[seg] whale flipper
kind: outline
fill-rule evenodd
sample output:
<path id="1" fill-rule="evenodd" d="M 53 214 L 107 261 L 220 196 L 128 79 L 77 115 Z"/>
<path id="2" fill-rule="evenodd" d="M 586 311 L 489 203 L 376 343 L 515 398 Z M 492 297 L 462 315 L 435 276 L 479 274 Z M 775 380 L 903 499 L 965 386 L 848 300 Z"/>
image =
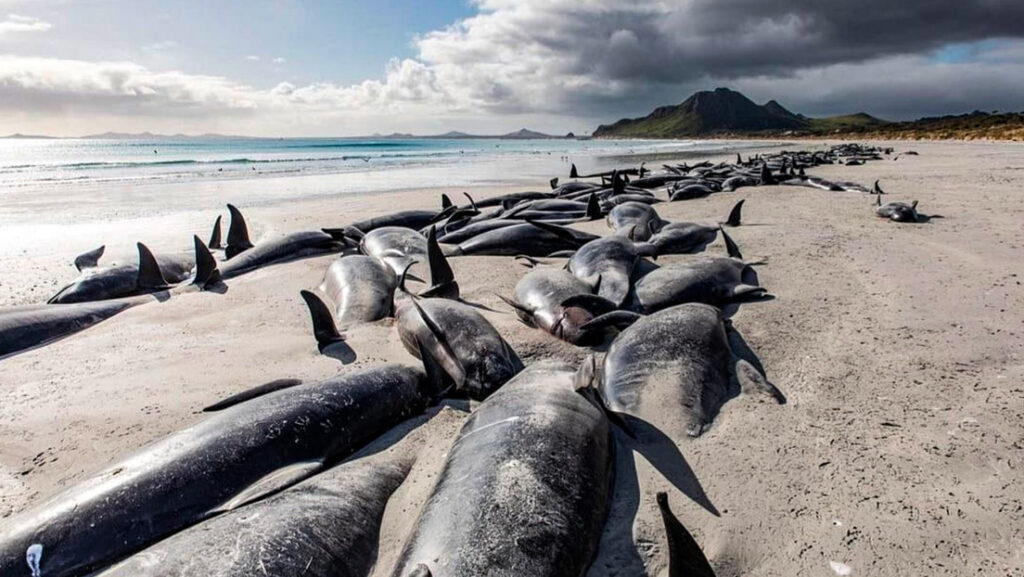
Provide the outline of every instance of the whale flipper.
<path id="1" fill-rule="evenodd" d="M 245 488 L 234 496 L 228 501 L 215 508 L 211 513 L 221 513 L 226 512 L 276 493 L 312 476 L 323 469 L 323 461 L 306 461 L 292 464 L 272 472 Z"/>
<path id="2" fill-rule="evenodd" d="M 203 408 L 202 412 L 213 412 L 218 411 L 275 391 L 300 385 L 303 381 L 299 379 L 289 378 L 273 380 L 263 384 L 230 396 L 218 402 Z"/>
<path id="3" fill-rule="evenodd" d="M 300 293 L 309 310 L 313 326 L 313 332 L 318 344 L 318 348 L 321 353 L 330 345 L 345 340 L 338 330 L 329 307 L 316 294 L 303 289 Z"/>
<path id="4" fill-rule="evenodd" d="M 716 577 L 714 572 L 700 548 L 692 536 L 674 515 L 669 507 L 667 494 L 663 491 L 656 494 L 656 499 L 667 535 L 669 562 L 669 577 Z"/>
<path id="5" fill-rule="evenodd" d="M 87 252 L 83 253 L 75 258 L 74 264 L 77 270 L 81 272 L 84 268 L 94 268 L 98 266 L 98 262 L 104 253 L 105 249 L 105 245 L 101 245 L 100 247 Z"/>
<path id="6" fill-rule="evenodd" d="M 246 222 L 242 214 L 235 206 L 228 204 L 227 207 L 231 215 L 231 222 L 230 222 L 225 253 L 226 257 L 230 259 L 242 252 L 251 248 L 254 246 L 250 240 Z"/>
<path id="7" fill-rule="evenodd" d="M 139 266 L 137 280 L 137 285 L 140 289 L 153 290 L 157 290 L 167 288 L 168 284 L 164 278 L 157 262 L 151 251 L 143 243 L 137 243 L 137 247 L 139 252 Z"/>

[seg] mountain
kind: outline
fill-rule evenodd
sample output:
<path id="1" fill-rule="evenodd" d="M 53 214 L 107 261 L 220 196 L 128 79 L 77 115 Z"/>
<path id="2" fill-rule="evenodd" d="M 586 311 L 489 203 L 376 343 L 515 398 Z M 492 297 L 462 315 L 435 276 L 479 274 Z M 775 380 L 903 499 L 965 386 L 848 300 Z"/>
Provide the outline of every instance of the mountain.
<path id="1" fill-rule="evenodd" d="M 54 137 L 41 135 L 28 135 L 19 133 L 15 133 L 10 135 L 0 137 L 0 139 L 54 139 Z"/>
<path id="2" fill-rule="evenodd" d="M 713 91 L 697 92 L 678 105 L 657 108 L 647 117 L 621 120 L 611 125 L 600 125 L 594 133 L 594 137 L 639 137 L 662 138 L 698 136 L 720 133 L 798 130 L 808 127 L 809 120 L 789 111 L 773 100 L 763 105 L 756 104 L 741 93 L 725 88 L 718 88 Z"/>
<path id="3" fill-rule="evenodd" d="M 560 138 L 540 132 L 529 130 L 524 128 L 517 131 L 500 136 L 499 138 L 506 139 L 545 139 Z"/>

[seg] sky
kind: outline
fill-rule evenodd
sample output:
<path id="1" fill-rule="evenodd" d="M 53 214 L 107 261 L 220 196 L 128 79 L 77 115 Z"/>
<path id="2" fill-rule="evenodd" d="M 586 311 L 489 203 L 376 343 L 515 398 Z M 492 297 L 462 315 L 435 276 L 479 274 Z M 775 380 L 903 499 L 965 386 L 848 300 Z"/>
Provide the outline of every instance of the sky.
<path id="1" fill-rule="evenodd" d="M 525 127 L 552 133 L 589 133 L 599 124 L 646 114 L 656 106 L 681 102 L 693 92 L 727 85 L 762 103 L 773 98 L 795 112 L 816 116 L 864 112 L 892 120 L 984 110 L 1024 111 L 1024 1 L 1018 0 L 407 0 L 177 0 L 0 0 L 0 132 L 68 136 L 101 132 L 220 133 L 260 136 L 339 136 L 397 132 L 434 133 L 453 130 L 496 134 Z"/>

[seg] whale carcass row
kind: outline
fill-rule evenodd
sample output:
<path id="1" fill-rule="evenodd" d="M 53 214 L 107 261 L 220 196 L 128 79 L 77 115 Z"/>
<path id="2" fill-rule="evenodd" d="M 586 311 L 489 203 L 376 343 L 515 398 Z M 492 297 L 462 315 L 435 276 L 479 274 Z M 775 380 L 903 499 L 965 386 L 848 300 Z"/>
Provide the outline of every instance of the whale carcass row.
<path id="1" fill-rule="evenodd" d="M 0 537 L 0 575 L 16 575 L 24 569 L 27 549 L 41 546 L 44 575 L 55 577 L 83 574 L 126 556 L 159 539 L 215 515 L 280 490 L 334 464 L 407 417 L 423 410 L 431 399 L 423 372 L 398 365 L 385 365 L 272 392 L 224 409 L 199 423 L 156 442 L 7 523 Z"/>
<path id="2" fill-rule="evenodd" d="M 676 424 L 681 421 L 687 434 L 697 437 L 709 426 L 721 407 L 731 396 L 731 378 L 734 373 L 742 388 L 767 392 L 781 402 L 784 397 L 747 361 L 734 358 L 730 348 L 721 311 L 710 305 L 689 303 L 669 308 L 645 317 L 640 317 L 615 338 L 604 360 L 601 391 L 607 405 L 613 411 L 626 413 L 643 419 L 671 435 L 681 433 Z M 673 407 L 676 414 L 665 418 L 665 407 Z"/>
<path id="3" fill-rule="evenodd" d="M 190 258 L 156 257 L 143 243 L 137 243 L 139 258 L 138 264 L 129 264 L 98 268 L 84 268 L 84 273 L 48 300 L 49 304 L 61 304 L 78 303 L 127 297 L 161 291 L 188 278 L 192 273 L 195 261 Z M 75 263 L 81 265 L 81 256 Z"/>
<path id="4" fill-rule="evenodd" d="M 82 330 L 111 317 L 133 306 L 150 301 L 152 297 L 139 295 L 135 296 L 81 303 L 33 305 L 0 310 L 0 358 L 50 342 Z M 219 275 L 214 258 L 199 238 L 194 236 L 196 268 L 192 283 L 188 286 L 175 287 L 173 293 L 191 290 L 203 290 L 209 285 L 219 281 Z"/>
<path id="5" fill-rule="evenodd" d="M 349 460 L 277 494 L 200 523 L 155 544 L 101 573 L 98 577 L 154 577 L 161 576 L 248 577 L 262 575 L 281 577 L 353 577 L 369 575 L 376 561 L 382 520 L 389 499 L 407 477 L 424 443 L 441 430 L 450 428 L 461 420 L 452 409 L 442 409 L 428 420 L 426 415 L 405 421 L 367 446 Z"/>
<path id="6" fill-rule="evenodd" d="M 481 404 L 464 426 L 402 552 L 394 577 L 433 575 L 440 577 L 460 577 L 529 575 L 533 577 L 583 576 L 592 560 L 603 530 L 613 478 L 612 439 L 607 416 L 574 388 L 574 372 L 565 365 L 544 363 L 528 368 Z"/>
<path id="7" fill-rule="evenodd" d="M 517 315 L 525 324 L 541 329 L 561 339 L 577 345 L 596 345 L 603 337 L 601 331 L 584 331 L 580 327 L 596 317 L 615 310 L 616 304 L 592 294 L 589 286 L 566 270 L 545 268 L 532 271 L 519 280 L 515 288 L 512 299 L 501 298 L 515 309 Z"/>

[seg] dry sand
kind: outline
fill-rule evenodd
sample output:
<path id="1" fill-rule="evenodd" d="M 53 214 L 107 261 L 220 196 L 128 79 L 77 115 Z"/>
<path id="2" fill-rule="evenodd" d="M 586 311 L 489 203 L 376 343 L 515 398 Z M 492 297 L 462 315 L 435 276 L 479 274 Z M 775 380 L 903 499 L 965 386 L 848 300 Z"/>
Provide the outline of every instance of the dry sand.
<path id="1" fill-rule="evenodd" d="M 788 187 L 755 188 L 656 207 L 666 220 L 719 221 L 738 198 L 747 198 L 743 226 L 730 232 L 749 259 L 767 258 L 759 276 L 776 300 L 743 306 L 733 321 L 789 402 L 782 407 L 743 395 L 729 402 L 704 437 L 676 440 L 684 460 L 670 472 L 678 490 L 640 454 L 620 450 L 616 502 L 592 575 L 666 575 L 665 542 L 653 494 L 668 489 L 673 509 L 699 542 L 719 575 L 1024 575 L 1024 359 L 1024 226 L 1024 146 L 1010 143 L 894 143 L 898 150 L 917 149 L 922 155 L 855 166 L 820 167 L 812 174 L 870 184 L 879 177 L 891 200 L 919 200 L 922 213 L 944 216 L 919 225 L 902 225 L 875 218 L 867 195 Z M 317 353 L 299 291 L 318 286 L 332 255 L 273 266 L 231 281 L 228 292 L 189 294 L 135 308 L 68 339 L 0 361 L 0 531 L 5 519 L 142 445 L 201 418 L 200 407 L 257 384 L 284 377 L 317 378 L 386 361 L 413 363 L 389 322 L 360 326 L 347 334 L 357 360 L 345 365 Z M 485 314 L 527 362 L 551 356 L 576 362 L 588 352 L 521 325 L 494 293 L 507 295 L 526 270 L 501 257 L 462 257 L 451 260 L 465 299 L 495 309 Z M 339 224 L 403 207 L 435 207 L 436 193 L 410 192 L 323 198 L 258 207 L 246 213 L 255 231 L 290 231 Z M 458 428 L 459 411 L 445 410 L 445 420 L 386 513 L 379 573 L 386 574 Z M 32 261 L 35 296 L 12 289 L 10 276 L 0 292 L 4 305 L 43 299 L 75 273 L 65 262 L 98 240 L 70 236 L 66 249 Z M 204 236 L 213 213 L 198 212 L 159 223 L 179 222 Z M 608 233 L 602 221 L 578 226 L 583 230 Z M 9 270 L 20 257 L 7 253 L 0 260 Z M 725 253 L 719 241 L 708 252 Z M 705 507 L 693 500 L 706 494 Z M 790 148 L 821 145 L 789 143 Z"/>

